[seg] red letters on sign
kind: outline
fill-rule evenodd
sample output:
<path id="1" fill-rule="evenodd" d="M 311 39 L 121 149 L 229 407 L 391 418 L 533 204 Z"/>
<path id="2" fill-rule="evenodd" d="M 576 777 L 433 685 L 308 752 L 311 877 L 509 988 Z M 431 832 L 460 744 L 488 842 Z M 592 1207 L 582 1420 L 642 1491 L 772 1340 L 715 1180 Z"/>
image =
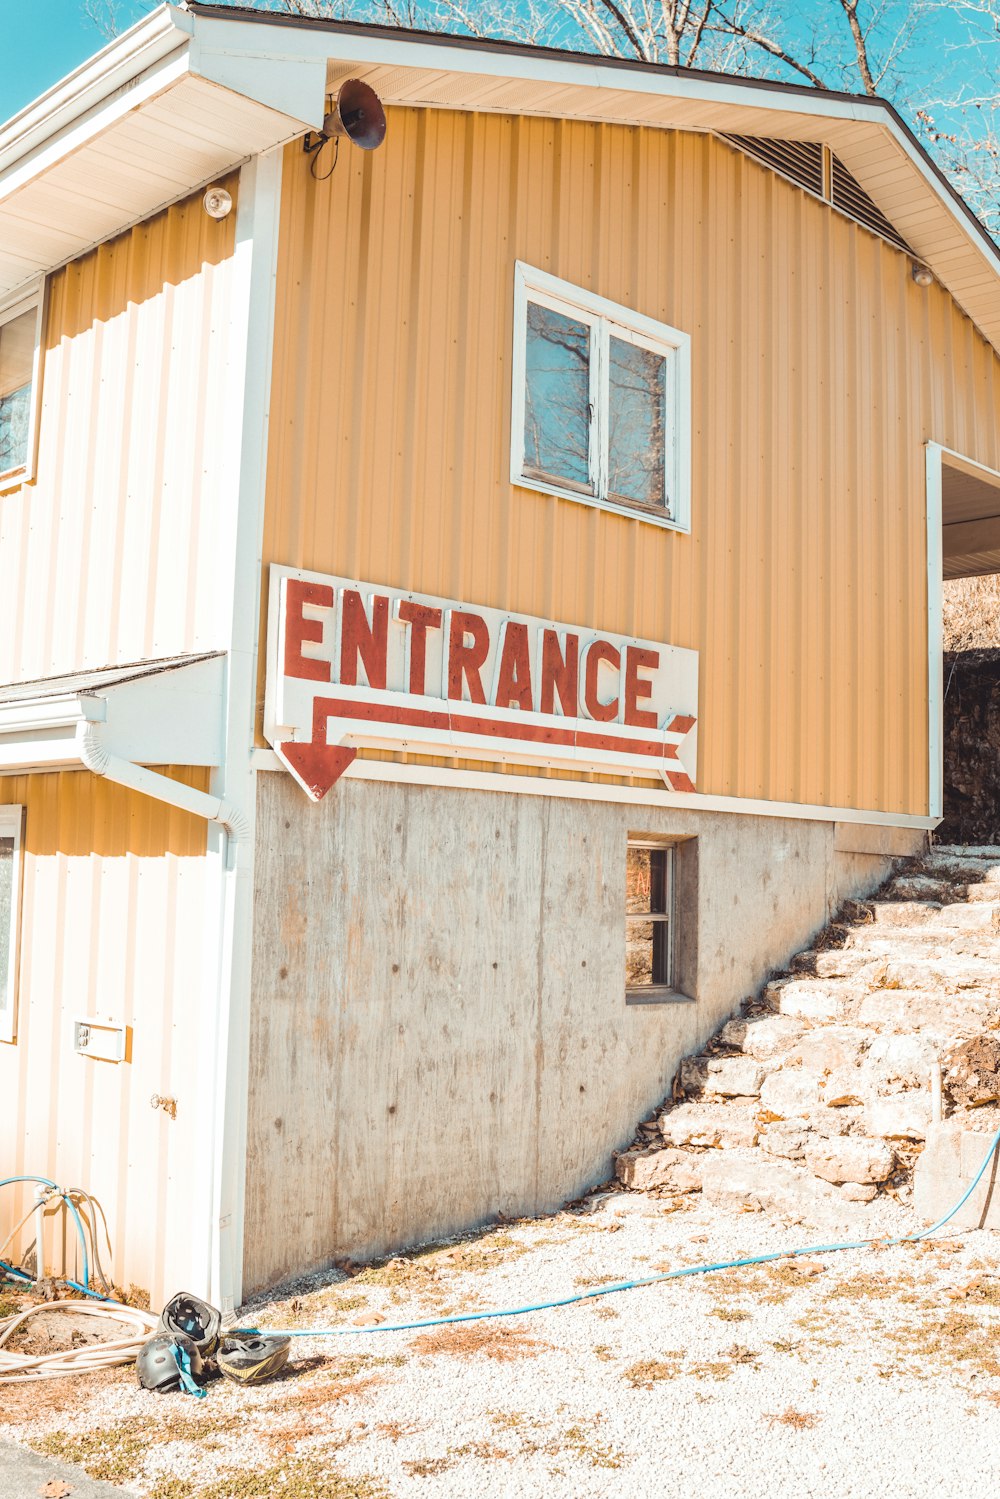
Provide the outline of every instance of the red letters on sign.
<path id="1" fill-rule="evenodd" d="M 607 641 L 599 638 L 588 647 L 585 669 L 584 701 L 588 713 L 593 720 L 600 722 L 611 722 L 618 717 L 619 701 L 617 697 L 604 704 L 598 697 L 598 674 L 600 662 L 606 662 L 617 670 L 620 669 L 620 652 Z"/>
<path id="2" fill-rule="evenodd" d="M 468 684 L 470 701 L 484 705 L 487 700 L 481 680 L 481 669 L 489 654 L 490 642 L 488 626 L 482 617 L 469 611 L 452 610 L 450 614 L 448 672 L 448 698 L 461 701 L 463 697 L 463 679 Z M 472 635 L 472 643 L 466 643 L 465 635 Z"/>
<path id="3" fill-rule="evenodd" d="M 396 612 L 397 617 L 402 623 L 410 625 L 408 690 L 412 694 L 424 695 L 426 685 L 426 638 L 428 630 L 440 628 L 442 621 L 442 611 L 438 608 L 419 604 L 411 600 L 398 601 Z"/>
<path id="4" fill-rule="evenodd" d="M 495 707 L 504 708 L 515 705 L 523 711 L 530 712 L 533 706 L 528 626 L 524 622 L 508 621 L 504 629 L 503 642 L 497 676 Z"/>
<path id="5" fill-rule="evenodd" d="M 624 724 L 651 729 L 658 728 L 658 715 L 651 710 L 638 708 L 638 700 L 648 700 L 652 693 L 652 683 L 637 674 L 642 668 L 654 670 L 659 666 L 660 652 L 639 647 L 627 646 L 626 651 L 626 663 L 624 677 Z"/>
<path id="6" fill-rule="evenodd" d="M 286 582 L 285 611 L 284 671 L 287 676 L 324 682 L 331 681 L 330 662 L 301 654 L 303 641 L 322 642 L 325 634 L 322 620 L 304 618 L 303 605 L 331 608 L 334 602 L 334 589 L 328 585 L 307 582 L 290 577 Z"/>
<path id="7" fill-rule="evenodd" d="M 558 695 L 563 716 L 574 718 L 578 716 L 579 637 L 568 633 L 565 638 L 565 654 L 561 651 L 558 633 L 551 629 L 545 629 L 542 634 L 539 712 L 553 714 L 555 710 L 554 698 Z"/>
<path id="8" fill-rule="evenodd" d="M 370 624 L 361 594 L 356 590 L 343 591 L 342 612 L 340 666 L 340 683 L 347 685 L 357 685 L 359 658 L 364 667 L 369 687 L 375 689 L 385 689 L 387 678 L 389 599 L 382 595 L 374 595 L 372 601 L 372 619 Z"/>

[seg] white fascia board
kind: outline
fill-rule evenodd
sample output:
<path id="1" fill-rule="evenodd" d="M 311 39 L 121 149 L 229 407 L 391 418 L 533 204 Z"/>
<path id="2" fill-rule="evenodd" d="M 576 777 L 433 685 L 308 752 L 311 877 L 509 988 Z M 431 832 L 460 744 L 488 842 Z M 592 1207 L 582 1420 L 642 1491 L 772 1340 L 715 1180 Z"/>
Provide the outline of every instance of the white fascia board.
<path id="1" fill-rule="evenodd" d="M 220 765 L 223 758 L 223 710 L 226 657 L 217 656 L 182 667 L 155 673 L 110 686 L 82 700 L 87 704 L 106 703 L 104 742 L 109 751 L 123 759 L 145 764 Z"/>
<path id="2" fill-rule="evenodd" d="M 113 101 L 118 92 L 127 109 L 135 106 L 134 83 L 140 76 L 186 46 L 192 26 L 192 15 L 171 5 L 162 5 L 19 112 L 0 129 L 0 183 L 13 166 L 31 156 L 65 130 Z"/>
<path id="3" fill-rule="evenodd" d="M 327 65 L 325 57 L 288 57 L 263 53 L 246 53 L 209 47 L 196 35 L 190 53 L 190 67 L 193 74 L 268 107 L 287 117 L 291 123 L 289 137 L 309 128 L 318 128 L 324 123 Z"/>

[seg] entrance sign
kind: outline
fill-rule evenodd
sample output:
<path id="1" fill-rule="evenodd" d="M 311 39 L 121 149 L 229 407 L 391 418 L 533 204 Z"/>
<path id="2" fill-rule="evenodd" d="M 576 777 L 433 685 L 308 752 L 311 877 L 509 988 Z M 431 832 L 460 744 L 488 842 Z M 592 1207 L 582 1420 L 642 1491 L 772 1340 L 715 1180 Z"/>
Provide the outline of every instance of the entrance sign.
<path id="1" fill-rule="evenodd" d="M 608 774 L 658 775 L 672 791 L 695 790 L 698 652 L 536 617 L 271 565 L 264 733 L 277 755 L 313 799 L 321 799 L 364 746 L 441 756 L 534 763 Z"/>

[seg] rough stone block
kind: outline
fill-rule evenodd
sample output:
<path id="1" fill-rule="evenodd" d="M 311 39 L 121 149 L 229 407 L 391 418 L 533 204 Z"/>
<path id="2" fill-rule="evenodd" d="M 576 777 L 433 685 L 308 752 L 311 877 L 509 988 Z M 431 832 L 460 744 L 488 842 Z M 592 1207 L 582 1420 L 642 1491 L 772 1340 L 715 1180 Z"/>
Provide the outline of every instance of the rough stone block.
<path id="1" fill-rule="evenodd" d="M 841 1068 L 853 1067 L 866 1049 L 870 1038 L 867 1031 L 847 1027 L 829 1026 L 812 1030 L 790 1049 L 786 1062 L 800 1065 L 806 1070 L 825 1074 Z"/>
<path id="2" fill-rule="evenodd" d="M 797 1117 L 816 1107 L 819 1102 L 818 1079 L 815 1074 L 808 1073 L 800 1069 L 782 1069 L 771 1074 L 764 1080 L 760 1092 L 761 1108 L 781 1119 Z"/>
<path id="3" fill-rule="evenodd" d="M 836 1020 L 842 1015 L 847 997 L 843 990 L 836 988 L 831 982 L 823 983 L 807 980 L 790 980 L 778 986 L 772 985 L 768 987 L 767 996 L 780 1015 L 816 1020 Z"/>
<path id="4" fill-rule="evenodd" d="M 893 1150 L 882 1141 L 855 1136 L 847 1136 L 833 1139 L 819 1140 L 810 1143 L 805 1152 L 805 1166 L 821 1179 L 834 1183 L 876 1183 L 885 1180 L 891 1173 L 895 1164 Z"/>
<path id="5" fill-rule="evenodd" d="M 728 1097 L 756 1097 L 764 1077 L 764 1070 L 754 1059 L 743 1056 L 731 1057 L 705 1057 L 685 1058 L 681 1065 L 681 1085 L 685 1092 L 692 1095 L 707 1094 Z"/>
<path id="6" fill-rule="evenodd" d="M 877 1185 L 849 1182 L 841 1185 L 839 1189 L 840 1194 L 845 1200 L 856 1203 L 867 1203 L 873 1200 L 878 1192 Z"/>
<path id="7" fill-rule="evenodd" d="M 796 1042 L 807 1031 L 804 1023 L 790 1016 L 770 1015 L 756 1019 L 734 1019 L 723 1028 L 722 1039 L 728 1044 L 740 1047 L 745 1054 L 761 1062 L 767 1062 L 780 1055 Z"/>
<path id="8" fill-rule="evenodd" d="M 677 1147 L 685 1146 L 703 1148 L 751 1148 L 757 1143 L 758 1129 L 754 1118 L 741 1113 L 732 1106 L 684 1105 L 661 1116 L 660 1128 L 665 1143 Z"/>
<path id="9" fill-rule="evenodd" d="M 866 1057 L 866 1066 L 875 1073 L 883 1091 L 894 1085 L 906 1087 L 927 1086 L 931 1067 L 936 1059 L 938 1048 L 931 1039 L 918 1035 L 879 1035 L 872 1039 Z"/>
<path id="10" fill-rule="evenodd" d="M 623 1186 L 639 1191 L 655 1188 L 664 1188 L 678 1192 L 698 1191 L 701 1186 L 701 1174 L 697 1158 L 680 1150 L 651 1148 L 626 1151 L 617 1158 L 616 1175 Z"/>
<path id="11" fill-rule="evenodd" d="M 888 1139 L 895 1138 L 917 1140 L 924 1139 L 931 1125 L 931 1102 L 929 1092 L 913 1090 L 888 1096 L 869 1098 L 865 1108 L 865 1127 L 870 1135 Z"/>
<path id="12" fill-rule="evenodd" d="M 761 1149 L 769 1155 L 791 1160 L 801 1160 L 811 1133 L 808 1126 L 800 1121 L 769 1125 L 761 1134 L 759 1141 Z"/>
<path id="13" fill-rule="evenodd" d="M 903 900 L 905 901 L 876 901 L 871 904 L 872 921 L 875 926 L 899 927 L 922 926 L 932 921 L 942 907 L 936 902 Z"/>
<path id="14" fill-rule="evenodd" d="M 935 1222 L 952 1208 L 970 1185 L 986 1154 L 992 1135 L 955 1128 L 946 1123 L 932 1128 L 923 1151 L 917 1161 L 914 1174 L 913 1208 L 925 1222 Z M 951 1221 L 951 1226 L 1000 1229 L 1000 1163 L 994 1158 L 971 1196 Z"/>
<path id="15" fill-rule="evenodd" d="M 827 1225 L 835 1220 L 840 1203 L 836 1191 L 819 1183 L 801 1168 L 788 1162 L 762 1159 L 746 1159 L 734 1154 L 712 1155 L 706 1160 L 703 1171 L 703 1193 L 706 1201 L 724 1206 L 741 1206 L 748 1202 L 797 1221 L 807 1219 Z"/>
<path id="16" fill-rule="evenodd" d="M 844 1066 L 834 1069 L 820 1084 L 820 1096 L 827 1107 L 838 1108 L 863 1104 L 867 1091 L 865 1074 L 861 1068 L 854 1066 Z"/>

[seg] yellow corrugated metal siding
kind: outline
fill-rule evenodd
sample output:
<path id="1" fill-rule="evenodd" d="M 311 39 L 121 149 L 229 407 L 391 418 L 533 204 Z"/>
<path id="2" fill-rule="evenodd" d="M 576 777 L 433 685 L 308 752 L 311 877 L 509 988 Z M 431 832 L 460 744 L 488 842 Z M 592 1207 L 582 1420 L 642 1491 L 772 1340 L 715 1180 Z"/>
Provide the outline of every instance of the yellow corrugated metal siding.
<path id="1" fill-rule="evenodd" d="M 220 223 L 207 217 L 198 194 L 153 217 L 61 269 L 49 279 L 44 341 L 37 478 L 0 498 L 0 573 L 9 581 L 0 598 L 0 683 L 226 645 L 226 621 L 213 577 L 228 511 L 235 447 L 227 451 L 227 375 L 235 212 Z M 238 177 L 225 183 L 235 198 Z"/>
<path id="2" fill-rule="evenodd" d="M 345 149 L 327 182 L 313 181 L 300 146 L 289 147 L 285 159 L 264 559 L 668 641 L 700 651 L 699 791 L 714 794 L 917 814 L 928 810 L 924 440 L 934 439 L 996 466 L 999 385 L 994 354 L 944 291 L 915 286 L 906 257 L 721 142 L 698 134 L 445 111 L 390 109 L 386 147 L 372 154 Z M 693 534 L 686 536 L 509 485 L 509 433 L 514 260 L 518 258 L 691 333 L 693 352 Z"/>
<path id="3" fill-rule="evenodd" d="M 80 771 L 0 778 L 0 804 L 25 806 L 20 974 L 16 1045 L 0 1045 L 0 1099 L 10 1100 L 2 1151 L 4 1174 L 33 1173 L 93 1192 L 104 1208 L 112 1238 L 114 1269 L 159 1297 L 189 1280 L 196 1258 L 174 1234 L 171 1264 L 164 1261 L 167 1222 L 182 1223 L 190 1218 L 193 1163 L 199 1158 L 198 1100 L 211 1097 L 211 1062 L 195 1044 L 206 999 L 217 969 L 213 943 L 211 878 L 204 821 Z M 112 1016 L 133 1028 L 131 1065 L 117 1065 L 81 1057 L 72 1050 L 70 1028 L 74 1016 Z M 0 1240 L 31 1203 L 6 1190 L 0 1203 Z M 176 1121 L 149 1106 L 154 1093 L 179 1099 Z M 168 769 L 166 773 L 206 790 L 208 771 Z M 48 1244 L 50 1261 L 57 1245 L 54 1230 Z"/>

